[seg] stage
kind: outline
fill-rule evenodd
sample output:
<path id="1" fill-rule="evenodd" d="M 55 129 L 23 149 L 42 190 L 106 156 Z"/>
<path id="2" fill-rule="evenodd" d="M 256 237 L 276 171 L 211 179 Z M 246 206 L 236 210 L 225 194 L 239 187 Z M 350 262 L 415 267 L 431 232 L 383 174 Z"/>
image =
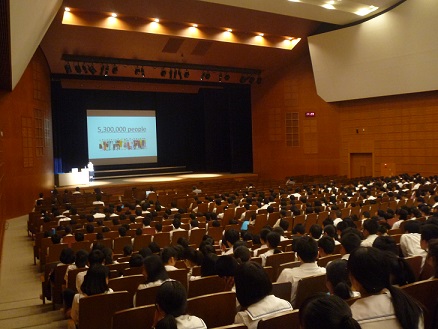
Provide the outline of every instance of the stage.
<path id="1" fill-rule="evenodd" d="M 160 175 L 141 177 L 112 178 L 95 180 L 86 184 L 72 185 L 60 187 L 58 189 L 66 189 L 70 190 L 78 187 L 85 192 L 93 192 L 95 188 L 100 188 L 103 192 L 111 194 L 123 194 L 126 189 L 131 188 L 147 188 L 151 187 L 155 190 L 174 190 L 189 191 L 192 186 L 196 186 L 202 190 L 209 190 L 226 185 L 241 189 L 245 188 L 249 182 L 255 182 L 258 178 L 258 174 L 248 173 L 238 173 L 234 174 L 228 173 L 190 173 L 192 174 L 172 175 Z"/>

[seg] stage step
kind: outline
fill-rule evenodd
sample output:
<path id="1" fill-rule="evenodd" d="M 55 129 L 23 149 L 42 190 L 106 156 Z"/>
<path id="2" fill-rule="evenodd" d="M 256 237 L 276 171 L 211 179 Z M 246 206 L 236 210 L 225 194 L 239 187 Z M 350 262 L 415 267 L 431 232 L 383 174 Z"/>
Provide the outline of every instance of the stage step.
<path id="1" fill-rule="evenodd" d="M 165 167 L 143 168 L 137 168 L 115 169 L 95 170 L 94 175 L 95 180 L 107 179 L 124 178 L 141 177 L 161 175 L 174 175 L 189 174 L 194 172 L 188 171 L 185 166 L 176 166 L 174 167 Z"/>

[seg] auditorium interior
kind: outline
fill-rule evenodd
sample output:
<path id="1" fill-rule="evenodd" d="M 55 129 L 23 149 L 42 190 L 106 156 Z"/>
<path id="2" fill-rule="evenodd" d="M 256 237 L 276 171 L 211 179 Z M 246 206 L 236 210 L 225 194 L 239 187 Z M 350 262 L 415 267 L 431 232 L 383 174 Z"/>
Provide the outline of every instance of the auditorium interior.
<path id="1" fill-rule="evenodd" d="M 6 232 L 14 219 L 22 218 L 32 211 L 39 193 L 50 195 L 55 187 L 72 189 L 76 186 L 59 186 L 59 175 L 88 165 L 86 110 L 155 110 L 157 117 L 158 161 L 150 164 L 96 166 L 95 180 L 80 187 L 92 192 L 94 188 L 101 188 L 120 198 L 130 190 L 144 190 L 151 185 L 163 190 L 185 190 L 195 184 L 211 190 L 216 186 L 244 187 L 253 182 L 277 187 L 291 177 L 306 182 L 312 182 L 419 173 L 424 176 L 437 175 L 438 167 L 438 47 L 438 2 L 431 0 L 406 1 L 402 0 L 272 0 L 268 1 L 194 0 L 110 0 L 2 0 L 0 15 L 0 249 L 3 253 L 0 263 L 4 269 L 6 251 Z"/>

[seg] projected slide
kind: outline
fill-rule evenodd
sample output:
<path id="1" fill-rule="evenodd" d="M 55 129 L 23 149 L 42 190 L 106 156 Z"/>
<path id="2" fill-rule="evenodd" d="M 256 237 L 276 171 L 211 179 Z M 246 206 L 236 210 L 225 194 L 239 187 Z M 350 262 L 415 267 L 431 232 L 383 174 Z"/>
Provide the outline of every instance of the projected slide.
<path id="1" fill-rule="evenodd" d="M 155 111 L 149 110 L 145 111 L 121 110 L 87 110 L 88 155 L 90 160 L 95 165 L 128 164 L 139 163 L 153 163 L 157 162 L 156 119 Z"/>

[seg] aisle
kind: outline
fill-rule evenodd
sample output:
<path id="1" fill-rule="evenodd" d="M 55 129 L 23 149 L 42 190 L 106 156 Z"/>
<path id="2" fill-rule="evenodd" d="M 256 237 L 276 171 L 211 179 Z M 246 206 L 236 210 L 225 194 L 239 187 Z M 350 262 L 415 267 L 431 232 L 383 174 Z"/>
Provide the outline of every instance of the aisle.
<path id="1" fill-rule="evenodd" d="M 66 328 L 66 322 L 63 318 L 62 312 L 58 310 L 53 311 L 51 303 L 43 305 L 39 297 L 41 290 L 40 275 L 37 265 L 33 265 L 33 243 L 26 233 L 27 221 L 27 216 L 23 216 L 6 221 L 6 225 L 0 274 L 0 328 L 4 329 L 23 328 L 37 328 L 41 329 L 48 328 Z"/>

